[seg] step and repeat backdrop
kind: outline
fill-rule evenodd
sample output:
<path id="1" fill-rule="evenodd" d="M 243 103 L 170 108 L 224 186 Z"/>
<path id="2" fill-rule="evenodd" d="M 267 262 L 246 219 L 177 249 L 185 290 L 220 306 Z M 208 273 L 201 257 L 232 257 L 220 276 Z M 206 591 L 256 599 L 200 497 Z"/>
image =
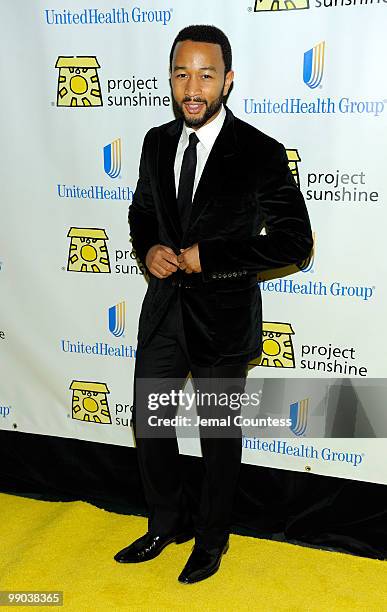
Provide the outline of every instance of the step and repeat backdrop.
<path id="1" fill-rule="evenodd" d="M 136 2 L 107 0 L 40 0 L 36 2 L 3 0 L 0 28 L 2 94 L 1 98 L 0 349 L 0 428 L 121 445 L 134 445 L 130 424 L 138 317 L 147 282 L 129 242 L 128 211 L 136 185 L 142 140 L 148 128 L 173 119 L 168 73 L 168 56 L 174 37 L 181 28 L 194 23 L 212 23 L 227 32 L 233 49 L 234 87 L 228 102 L 234 114 L 285 144 L 290 167 L 304 195 L 314 231 L 314 255 L 307 268 L 294 274 L 266 275 L 259 280 L 263 296 L 265 341 L 262 359 L 248 372 L 262 390 L 261 414 L 286 416 L 290 421 L 287 438 L 244 436 L 244 462 L 387 483 L 386 326 L 386 196 L 387 76 L 382 62 L 387 54 L 387 0 L 229 0 L 224 2 L 161 0 Z M 183 453 L 200 454 L 199 440 L 179 440 Z"/>

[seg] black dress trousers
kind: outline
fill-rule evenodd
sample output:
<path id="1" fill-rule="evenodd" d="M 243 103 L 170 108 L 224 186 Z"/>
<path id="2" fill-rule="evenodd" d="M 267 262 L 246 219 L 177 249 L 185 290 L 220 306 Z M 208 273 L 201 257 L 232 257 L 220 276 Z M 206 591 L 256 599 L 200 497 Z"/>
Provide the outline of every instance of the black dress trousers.
<path id="1" fill-rule="evenodd" d="M 175 429 L 171 438 L 145 437 L 139 434 L 138 422 L 142 412 L 148 409 L 143 404 L 142 394 L 136 393 L 137 381 L 145 379 L 180 379 L 182 388 L 190 371 L 195 389 L 195 381 L 212 379 L 218 392 L 229 379 L 238 379 L 238 388 L 243 393 L 247 372 L 247 361 L 232 365 L 200 366 L 190 362 L 187 347 L 190 339 L 185 335 L 182 315 L 181 300 L 185 287 L 176 287 L 176 292 L 162 321 L 147 345 L 137 349 L 134 380 L 134 399 L 133 422 L 140 472 L 149 511 L 148 531 L 153 534 L 173 534 L 193 527 L 196 543 L 209 550 L 223 545 L 228 537 L 232 508 L 240 469 L 242 445 L 240 427 L 233 427 L 233 437 L 204 433 L 205 429 L 200 427 L 201 447 L 204 465 L 204 475 L 197 512 L 193 513 L 187 501 L 184 484 L 185 476 L 179 469 L 179 451 Z"/>

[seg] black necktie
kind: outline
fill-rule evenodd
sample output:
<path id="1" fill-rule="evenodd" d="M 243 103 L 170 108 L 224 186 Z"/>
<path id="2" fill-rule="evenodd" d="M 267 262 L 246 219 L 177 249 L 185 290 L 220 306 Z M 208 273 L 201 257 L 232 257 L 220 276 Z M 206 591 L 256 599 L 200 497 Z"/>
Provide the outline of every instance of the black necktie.
<path id="1" fill-rule="evenodd" d="M 184 152 L 180 174 L 177 199 L 177 205 L 183 231 L 185 231 L 189 219 L 192 202 L 192 197 L 195 177 L 197 158 L 197 154 L 196 147 L 199 140 L 195 132 L 192 132 L 189 137 L 189 144 Z"/>

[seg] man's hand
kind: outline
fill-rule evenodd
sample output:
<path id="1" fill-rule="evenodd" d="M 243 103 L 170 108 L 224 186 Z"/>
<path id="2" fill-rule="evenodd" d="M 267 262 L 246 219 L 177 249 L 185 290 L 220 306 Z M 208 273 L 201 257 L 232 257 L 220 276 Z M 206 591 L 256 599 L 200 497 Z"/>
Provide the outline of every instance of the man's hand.
<path id="1" fill-rule="evenodd" d="M 177 258 L 174 252 L 170 247 L 159 244 L 156 244 L 149 249 L 147 253 L 145 262 L 148 269 L 154 276 L 161 279 L 166 278 L 176 271 L 178 269 L 179 265 Z"/>
<path id="2" fill-rule="evenodd" d="M 185 249 L 180 249 L 181 253 L 177 256 L 177 260 L 180 268 L 187 273 L 197 272 L 195 273 L 201 272 L 201 268 L 199 254 L 198 244 L 197 243 Z"/>

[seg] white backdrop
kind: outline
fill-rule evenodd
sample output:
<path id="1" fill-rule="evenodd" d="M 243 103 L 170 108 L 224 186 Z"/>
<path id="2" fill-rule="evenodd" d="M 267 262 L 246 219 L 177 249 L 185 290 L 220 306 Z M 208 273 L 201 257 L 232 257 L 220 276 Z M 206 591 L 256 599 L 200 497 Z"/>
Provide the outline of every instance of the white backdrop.
<path id="1" fill-rule="evenodd" d="M 117 6 L 112 1 L 14 2 L 3 0 L 0 28 L 2 93 L 1 100 L 0 349 L 1 355 L 0 428 L 132 446 L 133 442 L 129 426 L 138 314 L 147 284 L 130 248 L 127 212 L 136 184 L 142 138 L 150 127 L 173 119 L 168 78 L 169 49 L 178 30 L 192 23 L 212 23 L 226 31 L 233 47 L 235 82 L 228 104 L 236 115 L 282 142 L 288 151 L 289 163 L 305 196 L 315 235 L 315 256 L 308 270 L 278 279 L 262 278 L 265 330 L 264 359 L 249 375 L 266 379 L 285 378 L 289 383 L 276 403 L 267 390 L 264 412 L 291 414 L 306 421 L 302 433 L 289 432 L 290 439 L 265 447 L 252 439 L 244 439 L 244 462 L 387 483 L 385 438 L 387 426 L 383 384 L 364 398 L 357 389 L 351 438 L 319 436 L 336 435 L 329 425 L 333 409 L 315 377 L 331 384 L 337 379 L 380 379 L 385 377 L 387 332 L 385 322 L 386 278 L 385 234 L 387 82 L 382 59 L 386 57 L 386 2 L 346 0 L 342 4 L 327 0 L 296 0 L 292 11 L 280 0 L 277 6 L 266 0 L 216 3 L 198 0 L 193 4 L 155 0 Z M 199 454 L 197 441 L 181 440 L 182 452 Z M 337 401 L 334 409 L 340 417 L 341 405 Z"/>

